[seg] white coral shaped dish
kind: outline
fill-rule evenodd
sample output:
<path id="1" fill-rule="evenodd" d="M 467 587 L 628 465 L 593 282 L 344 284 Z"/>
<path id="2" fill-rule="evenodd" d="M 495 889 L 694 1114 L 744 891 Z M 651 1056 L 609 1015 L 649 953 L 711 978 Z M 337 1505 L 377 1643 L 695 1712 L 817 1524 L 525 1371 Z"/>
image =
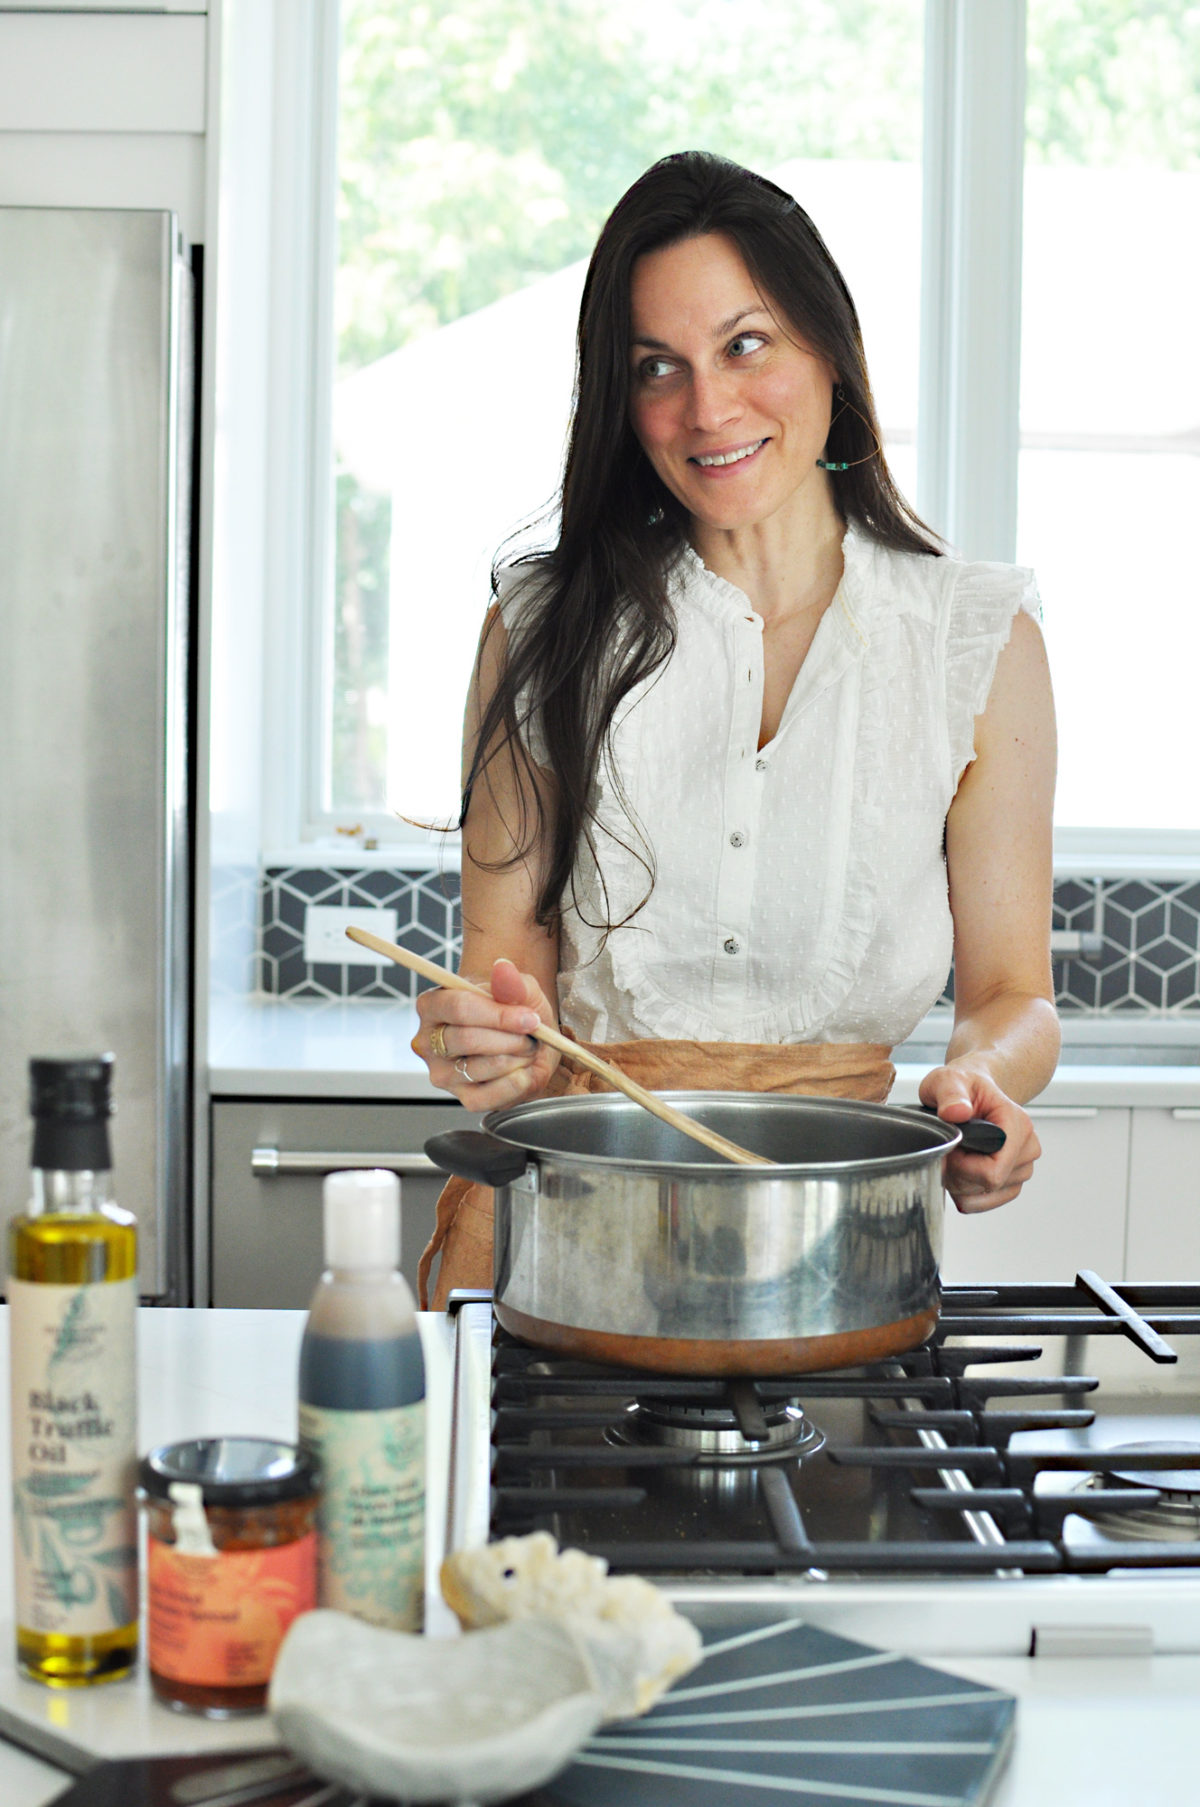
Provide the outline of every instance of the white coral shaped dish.
<path id="1" fill-rule="evenodd" d="M 547 1619 L 526 1618 L 460 1638 L 434 1639 L 375 1628 L 335 1611 L 314 1611 L 295 1620 L 281 1647 L 270 1686 L 269 1709 L 283 1742 L 319 1775 L 364 1793 L 407 1802 L 493 1803 L 539 1786 L 561 1770 L 601 1722 L 605 1708 L 588 1661 L 568 1627 Z"/>

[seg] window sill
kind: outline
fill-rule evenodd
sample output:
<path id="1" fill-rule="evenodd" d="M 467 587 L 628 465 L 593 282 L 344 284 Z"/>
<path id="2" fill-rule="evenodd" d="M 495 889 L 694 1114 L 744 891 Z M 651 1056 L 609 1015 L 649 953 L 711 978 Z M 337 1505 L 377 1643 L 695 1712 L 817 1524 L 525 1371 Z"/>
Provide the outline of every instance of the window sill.
<path id="1" fill-rule="evenodd" d="M 1087 878 L 1158 880 L 1163 881 L 1200 879 L 1200 833 L 1182 830 L 1101 830 L 1074 828 L 1057 828 L 1054 837 L 1054 872 L 1056 879 Z"/>
<path id="2" fill-rule="evenodd" d="M 268 848 L 259 856 L 262 870 L 320 869 L 391 870 L 410 872 L 440 871 L 455 872 L 460 871 L 461 853 L 458 835 L 454 834 L 434 840 L 406 842 L 382 842 L 374 847 L 365 847 L 352 838 L 340 837 L 301 842 L 280 848 Z"/>

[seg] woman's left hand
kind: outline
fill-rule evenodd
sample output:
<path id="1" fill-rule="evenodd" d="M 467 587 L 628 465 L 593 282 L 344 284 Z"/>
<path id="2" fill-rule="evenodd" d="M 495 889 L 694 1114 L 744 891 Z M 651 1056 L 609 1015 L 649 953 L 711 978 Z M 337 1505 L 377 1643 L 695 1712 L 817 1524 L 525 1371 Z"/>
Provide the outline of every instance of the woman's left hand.
<path id="1" fill-rule="evenodd" d="M 974 1118 L 985 1118 L 1005 1131 L 1006 1144 L 993 1156 L 966 1153 L 961 1147 L 953 1151 L 945 1163 L 945 1185 L 960 1212 L 974 1213 L 992 1209 L 1013 1200 L 1031 1175 L 1042 1148 L 1028 1114 L 1004 1094 L 989 1077 L 966 1066 L 952 1064 L 933 1069 L 922 1081 L 919 1090 L 920 1103 L 935 1106 L 939 1117 L 955 1125 Z"/>

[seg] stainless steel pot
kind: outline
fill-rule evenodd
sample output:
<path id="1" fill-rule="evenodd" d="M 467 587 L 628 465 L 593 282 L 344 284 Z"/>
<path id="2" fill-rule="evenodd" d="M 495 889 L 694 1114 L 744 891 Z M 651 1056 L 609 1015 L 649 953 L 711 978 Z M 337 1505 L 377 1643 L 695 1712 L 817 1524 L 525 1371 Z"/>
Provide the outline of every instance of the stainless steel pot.
<path id="1" fill-rule="evenodd" d="M 957 1127 L 916 1109 L 785 1095 L 691 1092 L 665 1094 L 679 1109 L 779 1165 L 759 1168 L 730 1165 L 616 1093 L 537 1100 L 487 1116 L 480 1132 L 452 1132 L 425 1143 L 438 1167 L 495 1188 L 495 1311 L 506 1330 L 537 1345 L 580 1357 L 670 1372 L 731 1375 L 787 1373 L 855 1364 L 914 1347 L 930 1334 L 937 1319 L 943 1214 L 942 1161 L 959 1142 L 992 1153 L 1004 1135 L 989 1123 Z"/>

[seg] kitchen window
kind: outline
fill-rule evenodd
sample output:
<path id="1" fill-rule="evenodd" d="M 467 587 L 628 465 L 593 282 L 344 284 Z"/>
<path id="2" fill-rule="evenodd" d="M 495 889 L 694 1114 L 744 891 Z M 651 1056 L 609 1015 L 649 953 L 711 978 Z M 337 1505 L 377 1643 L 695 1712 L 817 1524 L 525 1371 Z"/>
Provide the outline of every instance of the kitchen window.
<path id="1" fill-rule="evenodd" d="M 332 418 L 335 559 L 315 705 L 322 727 L 315 818 L 453 818 L 458 804 L 460 715 L 497 550 L 516 529 L 535 540 L 557 484 L 572 385 L 574 328 L 587 258 L 608 210 L 631 181 L 660 154 L 697 143 L 764 170 L 801 197 L 846 269 L 863 314 L 889 449 L 910 481 L 914 456 L 918 346 L 922 10 L 919 0 L 874 0 L 855 8 L 761 0 L 644 0 L 456 0 L 443 4 L 342 0 L 336 336 Z"/>
<path id="2" fill-rule="evenodd" d="M 1200 513 L 1200 162 L 1200 12 L 1193 4 L 1098 6 L 1083 0 L 1029 0 L 1017 557 L 1036 568 L 1046 605 L 1045 629 L 1054 678 L 1062 749 L 1057 813 L 1060 823 L 1112 830 L 1138 828 L 1149 838 L 1197 824 L 1194 676 L 1200 669 L 1200 591 L 1192 546 Z"/>
<path id="3" fill-rule="evenodd" d="M 291 763 L 275 837 L 317 837 L 352 822 L 390 842 L 429 839 L 401 818 L 446 820 L 455 814 L 460 713 L 495 552 L 510 534 L 544 534 L 565 431 L 575 311 L 585 260 L 607 210 L 637 172 L 666 150 L 697 143 L 761 168 L 798 194 L 844 268 L 859 304 L 892 467 L 921 512 L 969 556 L 1017 559 L 1038 569 L 1061 718 L 1060 849 L 1144 848 L 1198 857 L 1186 688 L 1200 652 L 1196 586 L 1182 537 L 1198 506 L 1200 363 L 1187 323 L 1195 309 L 1200 181 L 1200 16 L 1186 0 L 1097 7 L 1088 0 L 866 0 L 853 7 L 820 0 L 613 0 L 601 10 L 577 0 L 340 0 L 307 0 L 325 30 L 324 77 L 312 85 L 324 136 L 298 106 L 322 221 L 307 248 L 317 271 L 306 477 L 311 546 L 300 710 L 276 699 L 275 758 Z"/>

